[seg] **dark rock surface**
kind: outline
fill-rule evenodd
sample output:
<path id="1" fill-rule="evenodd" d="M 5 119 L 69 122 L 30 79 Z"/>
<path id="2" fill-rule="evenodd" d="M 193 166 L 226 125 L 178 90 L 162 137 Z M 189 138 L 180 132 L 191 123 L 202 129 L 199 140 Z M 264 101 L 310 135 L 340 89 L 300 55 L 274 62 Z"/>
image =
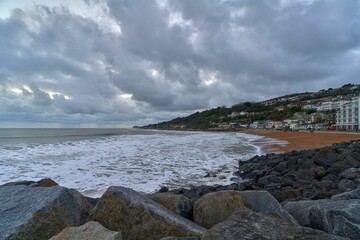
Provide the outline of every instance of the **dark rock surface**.
<path id="1" fill-rule="evenodd" d="M 295 218 L 301 225 L 325 231 L 329 233 L 353 239 L 359 239 L 360 233 L 360 199 L 340 200 L 331 200 L 323 199 L 321 200 L 306 200 L 295 202 L 290 202 L 284 205 L 284 209 L 294 216 Z"/>
<path id="2" fill-rule="evenodd" d="M 280 240 L 290 239 L 309 240 L 319 240 L 344 239 L 318 230 L 302 227 L 280 217 L 265 213 L 259 213 L 249 210 L 243 210 L 245 209 L 236 212 L 225 221 L 216 225 L 204 234 L 201 240 L 245 240 L 262 239 L 271 240 L 275 239 Z"/>
<path id="3" fill-rule="evenodd" d="M 77 191 L 58 186 L 50 187 L 32 187 L 21 185 L 15 185 L 11 186 L 0 186 L 0 239 L 33 239 L 35 240 L 48 239 L 60 232 L 65 228 L 69 226 L 79 226 L 85 222 L 92 207 L 90 203 Z"/>
<path id="4" fill-rule="evenodd" d="M 256 156 L 246 161 L 239 161 L 239 169 L 237 173 L 242 179 L 248 179 L 248 183 L 240 183 L 240 185 L 244 185 L 246 190 L 256 190 L 260 188 L 268 191 L 280 202 L 293 201 L 307 199 L 321 199 L 330 198 L 339 193 L 353 190 L 359 187 L 360 181 L 360 141 L 348 141 L 319 149 L 315 149 L 300 151 L 294 151 L 282 154 L 270 154 L 263 156 Z M 242 187 L 238 187 L 243 191 Z"/>
<path id="5" fill-rule="evenodd" d="M 345 200 L 356 199 L 360 199 L 360 189 L 356 189 L 356 190 L 351 191 L 336 195 L 331 198 L 333 200 Z"/>
<path id="6" fill-rule="evenodd" d="M 298 224 L 296 220 L 285 210 L 284 210 L 275 198 L 270 194 L 266 191 L 241 191 L 239 193 L 243 200 L 246 207 L 256 212 L 267 213 L 271 214 L 276 215 L 289 221 L 295 223 L 293 224 Z"/>
<path id="7" fill-rule="evenodd" d="M 47 187 L 58 186 L 58 183 L 57 183 L 53 180 L 49 178 L 45 178 L 36 182 L 34 181 L 23 181 L 11 182 L 1 185 L 2 186 L 12 186 L 21 185 L 35 187 Z"/>
<path id="8" fill-rule="evenodd" d="M 165 237 L 163 238 L 159 239 L 161 240 L 198 240 L 201 238 L 195 237 Z"/>
<path id="9" fill-rule="evenodd" d="M 163 237 L 168 236 L 184 237 L 189 236 L 201 236 L 206 230 L 198 225 L 176 214 L 157 203 L 130 189 L 122 187 L 110 187 L 103 195 L 91 214 L 90 219 L 98 222 L 108 229 L 115 231 L 121 231 L 123 239 L 136 239 L 140 240 L 145 239 L 152 239 L 157 240 Z"/>

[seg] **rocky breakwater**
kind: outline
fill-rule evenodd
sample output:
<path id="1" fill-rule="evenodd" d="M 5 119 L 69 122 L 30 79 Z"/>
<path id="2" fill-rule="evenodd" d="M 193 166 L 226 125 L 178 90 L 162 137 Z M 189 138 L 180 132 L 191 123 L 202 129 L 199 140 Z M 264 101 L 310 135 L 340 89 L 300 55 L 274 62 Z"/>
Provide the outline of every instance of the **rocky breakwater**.
<path id="1" fill-rule="evenodd" d="M 347 239 L 340 236 L 300 225 L 296 219 L 284 209 L 273 196 L 266 191 L 248 191 L 226 190 L 205 194 L 201 197 L 190 199 L 184 196 L 172 193 L 158 193 L 150 195 L 141 194 L 125 187 L 110 187 L 99 200 L 87 198 L 76 191 L 59 186 L 49 179 L 38 182 L 25 182 L 13 183 L 0 186 L 0 239 L 35 239 L 68 240 L 72 239 L 83 240 L 96 240 L 100 239 L 109 240 L 130 240 L 155 239 L 170 240 L 181 239 L 185 240 L 280 239 Z M 358 197 L 357 193 L 349 194 L 344 198 L 351 198 Z"/>
<path id="2" fill-rule="evenodd" d="M 338 194 L 359 188 L 360 180 L 360 141 L 349 141 L 318 149 L 299 151 L 294 151 L 282 154 L 269 154 L 261 156 L 256 156 L 246 161 L 240 161 L 237 174 L 241 179 L 239 189 L 244 190 L 250 190 L 263 189 L 269 191 L 279 202 L 284 203 L 288 201 L 301 200 L 309 200 L 326 199 Z"/>
<path id="3" fill-rule="evenodd" d="M 244 190 L 249 189 L 264 189 L 274 196 L 284 207 L 301 225 L 325 231 L 332 234 L 338 235 L 352 239 L 358 239 L 360 233 L 360 141 L 350 141 L 319 149 L 299 151 L 294 151 L 282 154 L 270 154 L 263 156 L 257 156 L 244 162 L 239 162 L 239 170 L 237 174 L 242 177 L 238 189 Z"/>

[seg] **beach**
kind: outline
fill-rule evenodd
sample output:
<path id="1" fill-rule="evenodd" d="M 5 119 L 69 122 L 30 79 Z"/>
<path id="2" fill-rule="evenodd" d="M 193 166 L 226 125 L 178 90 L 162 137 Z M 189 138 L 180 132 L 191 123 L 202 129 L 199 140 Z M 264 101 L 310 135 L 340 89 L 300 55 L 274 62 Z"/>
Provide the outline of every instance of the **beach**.
<path id="1" fill-rule="evenodd" d="M 294 150 L 303 150 L 307 149 L 320 148 L 325 146 L 329 146 L 336 143 L 353 140 L 360 140 L 360 132 L 356 133 L 352 132 L 344 132 L 316 131 L 312 133 L 308 131 L 301 131 L 297 132 L 272 130 L 258 129 L 248 129 L 243 131 L 245 133 L 252 134 L 280 140 L 278 144 L 276 143 L 269 145 L 264 146 L 267 153 L 272 152 L 286 152 Z M 257 141 L 260 146 L 266 144 L 267 140 L 265 139 L 261 139 Z M 288 142 L 288 144 L 283 144 L 282 140 Z"/>

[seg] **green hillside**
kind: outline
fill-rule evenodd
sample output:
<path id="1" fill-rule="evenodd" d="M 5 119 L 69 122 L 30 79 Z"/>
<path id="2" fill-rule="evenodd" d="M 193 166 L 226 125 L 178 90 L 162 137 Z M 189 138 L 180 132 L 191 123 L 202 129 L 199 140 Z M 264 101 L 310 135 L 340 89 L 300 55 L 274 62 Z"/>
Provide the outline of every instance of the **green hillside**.
<path id="1" fill-rule="evenodd" d="M 208 129 L 217 127 L 221 124 L 235 124 L 239 126 L 243 125 L 244 126 L 254 121 L 264 120 L 281 121 L 290 118 L 297 112 L 305 112 L 309 114 L 317 111 L 314 109 L 310 109 L 302 110 L 302 106 L 310 104 L 318 104 L 327 101 L 332 101 L 347 100 L 355 96 L 360 94 L 360 84 L 347 84 L 339 88 L 323 90 L 317 92 L 309 92 L 292 94 L 260 102 L 245 102 L 234 105 L 230 107 L 219 107 L 195 113 L 185 117 L 180 117 L 171 120 L 142 127 L 144 128 L 167 129 Z"/>

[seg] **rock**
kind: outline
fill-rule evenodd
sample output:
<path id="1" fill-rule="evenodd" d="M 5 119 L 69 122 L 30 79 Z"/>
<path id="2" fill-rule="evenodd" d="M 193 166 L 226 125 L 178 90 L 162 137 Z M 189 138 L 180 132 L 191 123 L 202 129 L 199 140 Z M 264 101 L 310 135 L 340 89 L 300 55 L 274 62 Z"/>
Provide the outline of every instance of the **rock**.
<path id="1" fill-rule="evenodd" d="M 58 183 L 57 183 L 51 179 L 49 178 L 44 178 L 46 179 L 42 179 L 39 181 L 30 185 L 32 187 L 47 187 L 58 186 Z"/>
<path id="2" fill-rule="evenodd" d="M 287 200 L 299 200 L 301 199 L 301 195 L 299 191 L 296 189 L 279 189 L 281 190 L 277 190 L 272 193 L 274 197 L 275 197 L 277 201 L 281 203 Z"/>
<path id="3" fill-rule="evenodd" d="M 108 229 L 115 231 L 121 231 L 124 239 L 131 239 L 144 240 L 142 239 L 156 240 L 166 236 L 175 236 L 179 237 L 184 236 L 200 236 L 204 233 L 205 229 L 186 219 L 174 213 L 157 203 L 130 189 L 122 187 L 110 187 L 103 195 L 98 203 L 91 213 L 90 219 L 98 222 Z"/>
<path id="4" fill-rule="evenodd" d="M 346 200 L 339 200 L 337 201 L 324 199 L 320 200 L 291 202 L 287 203 L 284 207 L 301 225 L 325 231 L 331 234 L 337 235 L 357 240 L 360 235 L 360 200 L 356 199 Z"/>
<path id="5" fill-rule="evenodd" d="M 357 186 L 354 182 L 348 179 L 342 179 L 339 184 L 338 187 L 338 189 L 342 192 L 350 191 L 355 189 Z"/>
<path id="6" fill-rule="evenodd" d="M 148 194 L 148 198 L 160 204 L 175 213 L 176 213 L 181 216 L 191 220 L 192 218 L 192 211 L 193 205 L 191 200 L 184 196 L 172 193 L 157 193 L 149 195 Z"/>
<path id="7" fill-rule="evenodd" d="M 96 222 L 92 221 L 89 222 L 79 227 L 68 227 L 66 228 L 61 232 L 57 235 L 49 239 L 52 240 L 75 240 L 73 239 L 80 240 L 120 240 L 122 239 L 121 234 L 122 233 L 111 231 L 105 228 L 100 224 Z"/>
<path id="8" fill-rule="evenodd" d="M 360 169 L 358 168 L 349 168 L 340 173 L 340 177 L 349 179 L 353 180 L 354 179 L 360 178 Z"/>
<path id="9" fill-rule="evenodd" d="M 196 223 L 206 228 L 210 228 L 216 224 L 221 222 L 228 218 L 232 213 L 240 208 L 245 208 L 245 206 L 241 196 L 240 197 L 239 191 L 233 191 L 221 191 L 207 194 L 195 202 L 193 212 L 193 218 Z"/>
<path id="10" fill-rule="evenodd" d="M 246 207 L 256 212 L 259 212 L 272 214 L 288 220 L 294 223 L 295 224 L 297 224 L 297 221 L 285 210 L 284 210 L 274 197 L 266 191 L 243 191 L 239 193 Z"/>
<path id="11" fill-rule="evenodd" d="M 162 186 L 159 191 L 161 193 L 168 192 L 169 190 L 167 187 L 163 186 Z"/>
<path id="12" fill-rule="evenodd" d="M 95 207 L 98 202 L 99 202 L 100 198 L 93 198 L 84 196 L 90 204 L 94 207 Z"/>
<path id="13" fill-rule="evenodd" d="M 330 167 L 336 160 L 339 154 L 333 150 L 329 150 L 328 148 L 323 148 L 317 153 L 313 156 L 314 160 L 315 163 L 325 168 L 326 169 Z"/>
<path id="14" fill-rule="evenodd" d="M 337 186 L 333 181 L 327 180 L 323 180 L 321 181 L 317 181 L 312 184 L 312 188 L 319 190 L 325 191 L 329 191 L 333 189 L 336 189 L 337 187 Z"/>
<path id="15" fill-rule="evenodd" d="M 49 188 L 41 187 L 36 188 L 20 185 L 15 186 L 6 186 L 0 187 L 0 217 L 1 221 L 0 228 L 0 239 L 34 239 L 39 240 L 44 239 L 48 239 L 61 231 L 68 226 L 78 226 L 85 222 L 92 207 L 90 203 L 77 191 L 58 186 Z"/>
<path id="16" fill-rule="evenodd" d="M 360 199 L 360 189 L 356 189 L 356 190 L 351 191 L 336 195 L 331 197 L 332 200 L 345 200 L 356 199 Z"/>
<path id="17" fill-rule="evenodd" d="M 328 173 L 329 173 L 333 174 L 337 176 L 342 172 L 347 169 L 350 168 L 350 164 L 349 166 L 346 162 L 340 161 L 341 162 L 336 162 L 332 164 L 330 168 L 327 169 Z"/>
<path id="18" fill-rule="evenodd" d="M 0 187 L 3 186 L 15 186 L 19 185 L 30 186 L 32 184 L 37 183 L 34 181 L 19 181 L 15 182 L 9 182 L 2 185 L 0 185 Z"/>
<path id="19" fill-rule="evenodd" d="M 159 239 L 161 240 L 198 240 L 201 238 L 195 237 L 166 237 L 164 238 Z"/>
<path id="20" fill-rule="evenodd" d="M 244 209 L 236 212 L 225 221 L 216 225 L 204 234 L 201 240 L 251 240 L 255 239 L 262 240 L 269 240 L 273 239 L 282 240 L 292 239 L 307 240 L 321 240 L 342 239 L 340 238 L 321 231 L 311 229 L 302 227 L 280 217 L 265 213 L 259 213 L 249 210 Z"/>
<path id="21" fill-rule="evenodd" d="M 308 198 L 314 200 L 329 198 L 333 195 L 331 192 L 319 191 L 321 192 L 316 192 Z"/>
<path id="22" fill-rule="evenodd" d="M 319 166 L 315 168 L 315 173 L 318 179 L 320 179 L 326 175 L 327 174 L 327 170 L 323 167 L 321 166 Z"/>
<path id="23" fill-rule="evenodd" d="M 58 186 L 58 183 L 49 178 L 45 178 L 38 181 L 39 182 L 31 181 L 26 181 L 10 182 L 3 185 L 0 186 L 12 186 L 21 185 L 35 187 L 47 187 Z"/>
<path id="24" fill-rule="evenodd" d="M 297 168 L 300 169 L 312 169 L 310 168 L 314 167 L 314 159 L 312 158 L 299 158 L 297 161 Z"/>

